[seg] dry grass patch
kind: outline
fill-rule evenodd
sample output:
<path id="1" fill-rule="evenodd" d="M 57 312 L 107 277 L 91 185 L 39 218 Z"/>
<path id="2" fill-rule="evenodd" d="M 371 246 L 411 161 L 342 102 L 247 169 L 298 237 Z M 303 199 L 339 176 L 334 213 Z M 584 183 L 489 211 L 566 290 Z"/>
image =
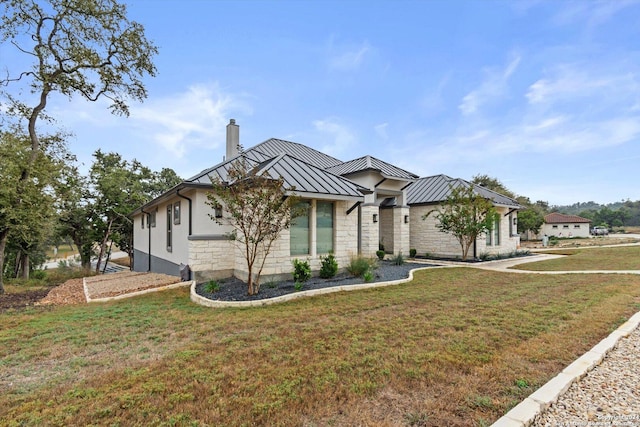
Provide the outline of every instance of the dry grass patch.
<path id="1" fill-rule="evenodd" d="M 534 271 L 575 271 L 598 270 L 640 270 L 640 246 L 630 246 L 628 247 L 610 247 L 583 249 L 568 249 L 556 251 L 548 251 L 549 254 L 564 255 L 568 257 L 518 265 L 512 268 L 523 270 Z"/>
<path id="2" fill-rule="evenodd" d="M 292 425 L 371 425 L 476 426 L 492 422 L 604 337 L 640 307 L 640 277 L 595 275 L 549 276 L 498 273 L 464 268 L 420 271 L 412 283 L 386 288 L 327 295 L 264 308 L 216 310 L 190 304 L 186 288 L 107 304 L 63 307 L 45 311 L 33 310 L 12 316 L 0 315 L 0 417 L 10 425 Z"/>

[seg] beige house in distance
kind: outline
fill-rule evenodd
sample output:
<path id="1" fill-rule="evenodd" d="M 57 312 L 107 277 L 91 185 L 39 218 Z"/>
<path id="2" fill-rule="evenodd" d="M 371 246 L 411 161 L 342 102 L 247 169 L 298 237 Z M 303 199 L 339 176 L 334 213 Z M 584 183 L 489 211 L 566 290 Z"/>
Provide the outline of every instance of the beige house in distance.
<path id="1" fill-rule="evenodd" d="M 591 220 L 575 215 L 567 215 L 559 213 L 552 213 L 545 216 L 543 224 L 540 231 L 540 235 L 554 236 L 559 237 L 590 237 L 590 226 Z"/>
<path id="2" fill-rule="evenodd" d="M 291 229 L 284 231 L 267 258 L 263 272 L 263 280 L 290 278 L 293 259 L 308 259 L 314 272 L 320 269 L 320 256 L 333 252 L 341 268 L 347 265 L 352 257 L 359 255 L 373 257 L 381 244 L 387 253 L 408 255 L 412 248 L 420 255 L 460 257 L 461 249 L 457 239 L 436 229 L 435 218 L 421 219 L 425 213 L 438 207 L 447 197 L 452 187 L 472 185 L 479 193 L 493 201 L 502 216 L 490 234 L 478 240 L 471 255 L 509 253 L 519 248 L 519 237 L 516 233 L 518 202 L 463 180 L 440 175 L 424 178 L 371 156 L 365 156 L 345 162 L 301 144 L 272 138 L 246 150 L 240 149 L 238 125 L 232 119 L 227 127 L 226 160 L 188 179 L 131 213 L 134 224 L 134 270 L 189 276 L 198 281 L 235 276 L 243 280 L 247 279 L 246 265 L 239 246 L 228 237 L 232 228 L 215 223 L 210 216 L 223 217 L 227 214 L 223 208 L 214 209 L 206 203 L 213 177 L 226 181 L 229 165 L 241 157 L 252 167 L 275 178 L 283 177 L 286 188 L 294 188 L 293 193 L 308 205 L 308 214 L 297 219 Z"/>

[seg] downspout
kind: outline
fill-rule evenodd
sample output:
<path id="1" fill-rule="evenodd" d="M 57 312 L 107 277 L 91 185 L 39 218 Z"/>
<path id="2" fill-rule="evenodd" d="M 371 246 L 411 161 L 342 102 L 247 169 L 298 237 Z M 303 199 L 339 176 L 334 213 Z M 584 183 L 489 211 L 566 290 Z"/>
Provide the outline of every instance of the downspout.
<path id="1" fill-rule="evenodd" d="M 148 232 L 148 268 L 147 272 L 151 272 L 151 226 L 149 222 L 150 220 L 150 214 L 149 212 L 145 212 L 143 208 L 140 209 L 142 213 L 147 215 L 147 226 L 149 231 Z"/>
<path id="2" fill-rule="evenodd" d="M 189 236 L 193 235 L 192 234 L 192 199 L 180 194 L 180 189 L 176 189 L 176 193 L 179 197 L 184 199 L 188 201 L 189 208 L 188 221 L 188 228 Z"/>

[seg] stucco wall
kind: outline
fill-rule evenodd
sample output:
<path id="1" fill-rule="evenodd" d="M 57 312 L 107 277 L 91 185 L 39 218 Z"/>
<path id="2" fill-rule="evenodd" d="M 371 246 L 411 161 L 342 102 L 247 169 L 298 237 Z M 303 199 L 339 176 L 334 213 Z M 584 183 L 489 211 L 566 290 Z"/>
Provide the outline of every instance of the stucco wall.
<path id="1" fill-rule="evenodd" d="M 589 229 L 590 223 L 563 223 L 561 224 L 543 224 L 539 236 L 548 235 L 546 236 L 569 237 L 590 237 Z M 556 228 L 552 227 L 556 225 Z"/>

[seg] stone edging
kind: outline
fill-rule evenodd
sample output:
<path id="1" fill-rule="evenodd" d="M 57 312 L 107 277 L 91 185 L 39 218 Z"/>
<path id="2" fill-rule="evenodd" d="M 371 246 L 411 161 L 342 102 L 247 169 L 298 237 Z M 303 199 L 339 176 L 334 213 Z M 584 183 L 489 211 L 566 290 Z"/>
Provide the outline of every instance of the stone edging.
<path id="1" fill-rule="evenodd" d="M 151 288 L 133 292 L 123 294 L 111 297 L 97 298 L 90 298 L 87 285 L 85 280 L 83 277 L 83 285 L 86 299 L 88 303 L 93 302 L 105 302 L 119 300 L 155 292 L 183 287 L 188 286 L 195 286 L 195 281 L 187 282 L 180 282 L 172 284 L 159 287 Z"/>
<path id="2" fill-rule="evenodd" d="M 608 352 L 616 347 L 620 339 L 629 336 L 640 324 L 640 311 L 603 340 L 568 366 L 559 374 L 537 390 L 495 422 L 491 427 L 526 427 L 532 424 L 536 416 L 543 412 L 563 394 L 575 382 L 581 379 L 591 370 L 600 364 Z"/>
<path id="3" fill-rule="evenodd" d="M 413 280 L 413 272 L 418 270 L 438 268 L 447 268 L 445 267 L 431 267 L 420 267 L 410 270 L 408 278 L 391 281 L 359 284 L 338 286 L 297 292 L 272 298 L 250 301 L 223 301 L 211 300 L 201 296 L 196 293 L 196 283 L 192 282 L 190 294 L 192 302 L 201 305 L 214 308 L 245 307 L 257 307 L 271 305 L 306 297 L 345 291 L 351 291 L 396 285 L 406 283 Z"/>

